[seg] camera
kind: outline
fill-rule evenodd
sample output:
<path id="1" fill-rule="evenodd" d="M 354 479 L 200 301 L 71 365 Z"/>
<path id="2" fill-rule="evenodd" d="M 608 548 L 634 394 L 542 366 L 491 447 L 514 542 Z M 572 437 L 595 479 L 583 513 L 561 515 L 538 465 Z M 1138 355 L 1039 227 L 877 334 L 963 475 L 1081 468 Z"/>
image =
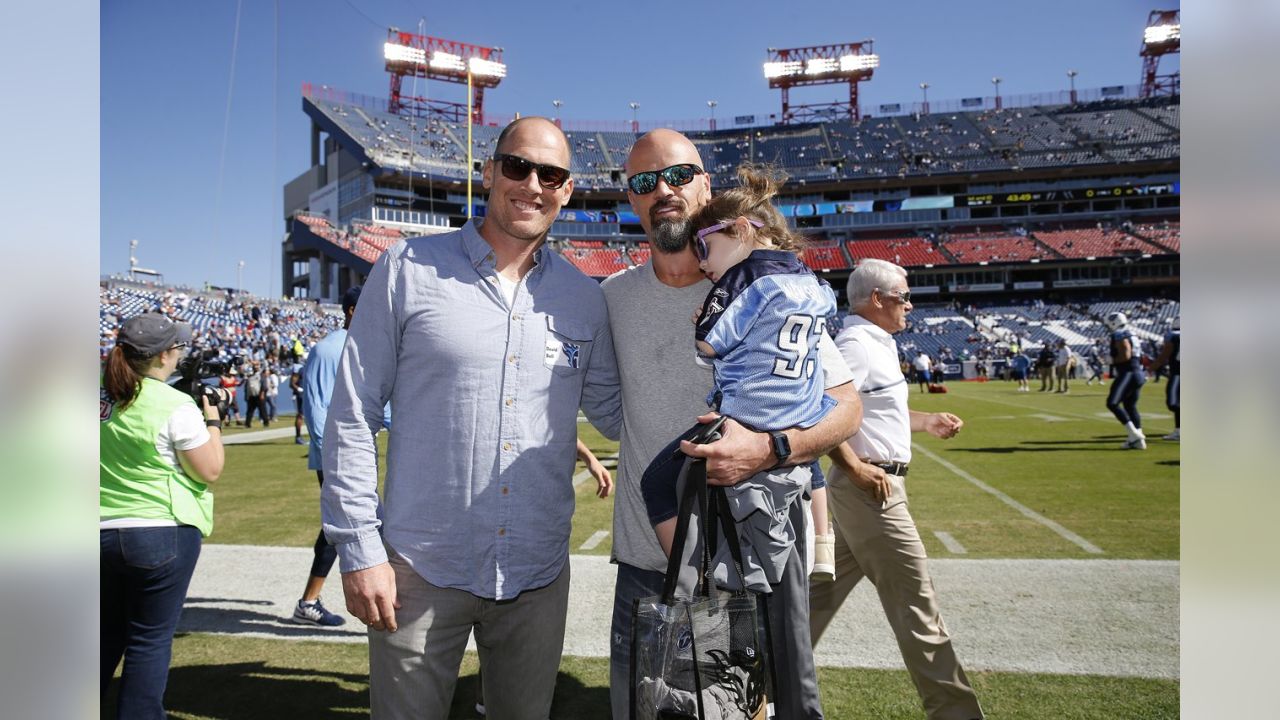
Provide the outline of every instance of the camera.
<path id="1" fill-rule="evenodd" d="M 199 406 L 202 397 L 207 397 L 210 405 L 217 405 L 219 416 L 224 418 L 228 415 L 229 398 L 225 398 L 216 388 L 206 384 L 205 380 L 217 378 L 243 363 L 241 356 L 234 356 L 228 361 L 217 361 L 218 350 L 210 349 L 194 349 L 181 359 L 177 367 L 179 378 L 172 383 L 174 387 L 192 396 Z"/>

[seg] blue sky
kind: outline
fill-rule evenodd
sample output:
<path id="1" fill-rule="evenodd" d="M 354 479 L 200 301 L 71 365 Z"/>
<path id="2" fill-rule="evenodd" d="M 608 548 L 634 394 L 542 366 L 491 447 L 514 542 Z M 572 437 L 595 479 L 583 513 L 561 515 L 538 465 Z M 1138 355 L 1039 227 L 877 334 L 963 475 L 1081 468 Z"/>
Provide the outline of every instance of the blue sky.
<path id="1" fill-rule="evenodd" d="M 237 37 L 237 2 L 218 0 L 197 3 L 137 0 L 101 4 L 101 273 L 127 271 L 130 239 L 139 239 L 139 264 L 163 272 L 169 283 L 235 285 L 238 261 L 244 260 L 243 287 L 257 294 L 280 293 L 281 186 L 309 163 L 308 121 L 301 109 L 300 85 L 308 81 L 381 97 L 388 93 L 381 51 L 387 24 L 414 31 L 424 17 L 426 34 L 503 49 L 510 73 L 500 86 L 486 94 L 486 111 L 499 115 L 553 113 L 552 98 L 564 100 L 560 115 L 568 120 L 629 120 L 629 101 L 639 102 L 641 120 L 705 118 L 709 98 L 717 100 L 716 118 L 778 112 L 778 93 L 768 88 L 760 68 L 767 49 L 874 39 L 883 64 L 860 90 L 863 107 L 919 100 L 919 82 L 928 81 L 930 101 L 992 94 L 991 77 L 999 75 L 1004 96 L 1066 89 L 1066 69 L 1078 70 L 1077 88 L 1138 84 L 1141 65 L 1138 51 L 1151 1 L 1005 2 L 757 2 L 753 0 L 615 3 L 562 0 L 558 3 L 461 2 L 433 5 L 421 0 L 249 0 L 241 4 Z M 844 86 L 792 90 L 792 103 L 838 99 Z M 463 91 L 434 82 L 426 90 L 435 96 L 463 101 Z M 1178 67 L 1176 55 L 1162 69 Z"/>

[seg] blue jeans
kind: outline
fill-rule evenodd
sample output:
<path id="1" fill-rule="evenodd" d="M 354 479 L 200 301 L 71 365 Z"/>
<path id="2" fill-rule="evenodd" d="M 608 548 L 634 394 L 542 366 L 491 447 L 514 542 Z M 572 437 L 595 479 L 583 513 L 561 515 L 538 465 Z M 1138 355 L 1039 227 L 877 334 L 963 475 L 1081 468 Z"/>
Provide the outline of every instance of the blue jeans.
<path id="1" fill-rule="evenodd" d="M 618 562 L 611 633 L 610 677 L 610 695 L 613 720 L 626 720 L 630 719 L 631 655 L 632 620 L 635 600 L 662 594 L 665 572 L 645 570 Z"/>
<path id="2" fill-rule="evenodd" d="M 115 670 L 123 655 L 124 664 L 117 704 L 117 718 L 136 719 L 165 718 L 163 698 L 168 676 L 173 638 L 201 546 L 200 530 L 191 526 L 100 530 L 101 693 L 104 698 Z"/>

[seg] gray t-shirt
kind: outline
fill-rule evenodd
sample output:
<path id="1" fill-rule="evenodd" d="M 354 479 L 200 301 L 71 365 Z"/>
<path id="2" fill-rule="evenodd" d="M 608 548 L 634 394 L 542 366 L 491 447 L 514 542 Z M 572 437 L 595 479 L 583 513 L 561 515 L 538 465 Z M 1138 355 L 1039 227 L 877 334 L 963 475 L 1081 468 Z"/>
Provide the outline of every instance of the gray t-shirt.
<path id="1" fill-rule="evenodd" d="M 621 384 L 623 417 L 613 523 L 612 560 L 646 570 L 665 572 L 667 561 L 647 516 L 640 484 L 644 471 L 658 452 L 708 410 L 705 400 L 713 383 L 712 372 L 695 361 L 693 314 L 700 307 L 713 284 L 707 279 L 683 288 L 670 287 L 657 279 L 651 260 L 640 266 L 621 271 L 606 279 L 603 284 Z M 819 343 L 827 388 L 850 382 L 851 373 L 827 336 Z"/>

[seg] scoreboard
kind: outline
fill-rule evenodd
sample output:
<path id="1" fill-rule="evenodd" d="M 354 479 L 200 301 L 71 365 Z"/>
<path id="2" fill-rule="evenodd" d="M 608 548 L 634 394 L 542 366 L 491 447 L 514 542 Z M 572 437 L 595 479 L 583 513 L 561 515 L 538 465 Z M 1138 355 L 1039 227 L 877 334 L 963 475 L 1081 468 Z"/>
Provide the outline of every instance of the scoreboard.
<path id="1" fill-rule="evenodd" d="M 1024 191 L 1019 192 L 959 195 L 955 199 L 955 207 L 978 207 L 1002 205 L 1014 205 L 1041 202 L 1059 202 L 1132 197 L 1180 194 L 1180 183 L 1163 183 L 1159 184 L 1114 186 L 1101 186 L 1063 190 Z"/>

